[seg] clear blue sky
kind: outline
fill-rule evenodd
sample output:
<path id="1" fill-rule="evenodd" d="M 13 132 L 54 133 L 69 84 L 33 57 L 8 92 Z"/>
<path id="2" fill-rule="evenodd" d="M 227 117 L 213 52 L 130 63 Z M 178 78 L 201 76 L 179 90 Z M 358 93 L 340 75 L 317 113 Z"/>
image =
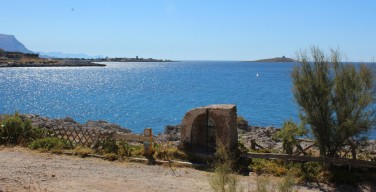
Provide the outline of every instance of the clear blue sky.
<path id="1" fill-rule="evenodd" d="M 44 52 L 55 51 L 67 53 L 83 53 L 91 55 L 100 55 L 112 57 L 147 57 L 182 60 L 251 60 L 285 55 L 289 57 L 295 57 L 296 51 L 314 45 L 324 48 L 339 47 L 349 60 L 356 61 L 371 61 L 376 55 L 376 0 L 361 0 L 357 1 L 341 0 L 227 0 L 111 0 L 2 0 L 0 4 L 0 33 L 14 35 L 31 50 Z"/>

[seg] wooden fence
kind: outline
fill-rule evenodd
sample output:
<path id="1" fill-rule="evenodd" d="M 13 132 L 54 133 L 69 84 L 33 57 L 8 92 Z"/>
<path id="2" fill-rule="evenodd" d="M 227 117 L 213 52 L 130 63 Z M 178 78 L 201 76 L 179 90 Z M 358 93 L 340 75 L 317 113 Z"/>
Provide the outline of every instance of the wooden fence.
<path id="1" fill-rule="evenodd" d="M 75 146 L 80 145 L 88 147 L 93 147 L 102 143 L 107 139 L 113 139 L 117 141 L 125 141 L 142 142 L 144 145 L 144 149 L 146 153 L 150 153 L 153 149 L 153 136 L 151 128 L 146 128 L 143 135 L 121 133 L 113 131 L 109 131 L 100 129 L 89 129 L 69 127 L 54 127 L 49 131 L 52 131 L 52 136 L 59 138 L 65 141 L 71 145 L 71 146 Z"/>
<path id="2" fill-rule="evenodd" d="M 372 161 L 359 160 L 343 158 L 320 157 L 304 156 L 289 155 L 285 154 L 264 153 L 263 153 L 248 153 L 246 154 L 248 158 L 252 158 L 273 159 L 280 159 L 288 161 L 312 162 L 322 162 L 340 165 L 347 165 L 357 167 L 369 167 L 376 168 L 376 162 Z"/>
<path id="3" fill-rule="evenodd" d="M 275 159 L 281 159 L 286 161 L 315 162 L 323 162 L 340 165 L 345 165 L 361 167 L 369 167 L 376 168 L 376 161 L 356 160 L 356 153 L 351 153 L 351 159 L 347 158 L 350 151 L 353 151 L 355 145 L 347 143 L 343 145 L 343 150 L 339 151 L 338 157 L 319 157 L 309 156 L 308 150 L 315 146 L 315 141 L 306 139 L 297 139 L 298 142 L 295 147 L 295 151 L 291 155 L 287 154 L 267 153 L 248 153 L 245 155 L 249 158 Z M 251 149 L 265 149 L 261 145 L 257 144 L 254 138 L 251 142 Z M 302 145 L 303 141 L 306 145 L 304 148 Z"/>

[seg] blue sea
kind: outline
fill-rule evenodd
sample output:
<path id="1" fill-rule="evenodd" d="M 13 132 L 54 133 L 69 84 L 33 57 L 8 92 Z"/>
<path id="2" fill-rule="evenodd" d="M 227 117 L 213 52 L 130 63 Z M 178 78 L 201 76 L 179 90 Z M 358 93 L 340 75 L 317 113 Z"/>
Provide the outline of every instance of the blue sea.
<path id="1" fill-rule="evenodd" d="M 166 125 L 180 124 L 186 112 L 193 108 L 214 104 L 233 104 L 237 105 L 238 114 L 247 119 L 250 125 L 281 127 L 284 121 L 291 119 L 298 122 L 298 108 L 294 100 L 292 89 L 291 71 L 296 63 L 271 63 L 220 61 L 184 61 L 180 62 L 123 63 L 106 63 L 107 67 L 71 67 L 37 68 L 0 68 L 0 113 L 13 113 L 17 110 L 21 113 L 31 113 L 54 118 L 61 118 L 69 116 L 82 123 L 88 120 L 104 120 L 119 124 L 136 132 L 140 132 L 147 127 L 151 127 L 154 133 L 161 133 Z"/>

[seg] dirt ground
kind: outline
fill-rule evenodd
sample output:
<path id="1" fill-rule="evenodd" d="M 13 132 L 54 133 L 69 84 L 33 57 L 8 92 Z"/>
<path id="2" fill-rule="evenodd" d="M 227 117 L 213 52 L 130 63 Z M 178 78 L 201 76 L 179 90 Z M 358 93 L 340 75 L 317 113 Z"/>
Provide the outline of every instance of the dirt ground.
<path id="1" fill-rule="evenodd" d="M 4 191 L 54 191 L 58 192 L 77 191 L 168 191 L 177 191 L 182 192 L 187 191 L 212 191 L 208 181 L 211 173 L 190 168 L 172 167 L 164 165 L 147 165 L 142 163 L 124 162 L 112 162 L 95 158 L 84 158 L 66 155 L 59 155 L 47 153 L 42 153 L 23 148 L 8 148 L 0 147 L 0 192 Z M 256 186 L 256 176 L 252 175 L 248 176 L 238 176 L 245 191 L 252 191 Z M 319 184 L 312 187 L 297 186 L 298 191 L 332 191 L 327 187 L 323 188 Z M 278 178 L 270 178 L 274 180 Z"/>

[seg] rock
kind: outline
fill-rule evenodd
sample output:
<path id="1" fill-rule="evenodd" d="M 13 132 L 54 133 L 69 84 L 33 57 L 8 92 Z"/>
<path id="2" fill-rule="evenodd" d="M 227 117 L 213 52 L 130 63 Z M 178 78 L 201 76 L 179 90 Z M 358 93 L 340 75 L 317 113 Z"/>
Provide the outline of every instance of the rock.
<path id="1" fill-rule="evenodd" d="M 90 120 L 84 124 L 81 124 L 77 122 L 72 118 L 70 117 L 66 117 L 62 119 L 51 119 L 47 117 L 42 117 L 38 115 L 32 114 L 20 114 L 20 118 L 24 120 L 29 118 L 31 122 L 34 127 L 44 128 L 48 129 L 57 128 L 64 128 L 68 127 L 78 129 L 76 128 L 94 129 L 98 129 L 111 131 L 115 131 L 125 133 L 129 133 L 132 131 L 131 130 L 124 128 L 119 125 L 105 121 L 101 120 L 95 121 Z M 2 120 L 3 119 L 5 115 L 0 115 L 0 120 Z"/>
<path id="2" fill-rule="evenodd" d="M 171 125 L 167 125 L 166 127 L 165 125 L 164 134 L 175 134 L 180 133 L 181 129 L 181 125 L 174 125 L 176 126 Z"/>
<path id="3" fill-rule="evenodd" d="M 173 142 L 178 145 L 180 143 L 181 133 L 181 125 L 167 125 L 166 127 L 165 125 L 164 133 L 162 134 L 158 134 L 155 138 L 156 141 L 161 142 Z"/>
<path id="4" fill-rule="evenodd" d="M 278 131 L 280 129 L 273 127 L 265 127 L 253 126 L 249 126 L 248 131 L 245 131 L 241 134 L 239 139 L 243 142 L 246 147 L 249 148 L 251 147 L 251 140 L 255 140 L 257 144 L 265 148 L 270 149 L 281 149 L 282 145 L 278 142 L 276 142 L 273 138 L 274 133 Z"/>
<path id="5" fill-rule="evenodd" d="M 74 124 L 78 124 L 73 118 L 69 117 L 66 117 L 62 120 L 65 122 L 69 122 Z"/>
<path id="6" fill-rule="evenodd" d="M 96 121 L 90 120 L 81 126 L 84 128 L 92 129 L 94 128 L 99 129 L 97 128 L 111 131 L 115 131 L 125 133 L 131 133 L 131 130 L 124 128 L 119 125 L 107 122 L 107 121 L 100 120 Z"/>
<path id="7" fill-rule="evenodd" d="M 238 115 L 237 122 L 237 128 L 241 130 L 248 131 L 250 131 L 250 129 L 247 119 L 246 121 L 243 117 L 239 116 Z"/>

